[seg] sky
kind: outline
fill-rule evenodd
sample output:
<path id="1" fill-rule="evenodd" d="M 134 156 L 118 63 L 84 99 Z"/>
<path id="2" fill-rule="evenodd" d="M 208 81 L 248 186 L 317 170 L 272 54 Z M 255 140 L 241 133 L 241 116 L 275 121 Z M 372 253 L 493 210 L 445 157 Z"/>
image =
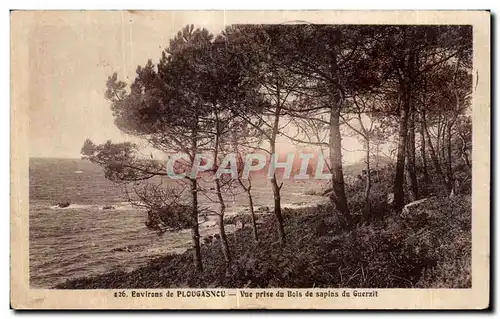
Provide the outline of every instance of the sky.
<path id="1" fill-rule="evenodd" d="M 179 12 L 128 12 L 124 11 L 84 12 L 39 12 L 33 16 L 28 33 L 29 57 L 29 136 L 31 157 L 54 157 L 79 158 L 84 139 L 89 138 L 96 143 L 102 143 L 108 140 L 115 142 L 132 141 L 146 148 L 146 143 L 123 133 L 114 125 L 109 103 L 104 98 L 106 78 L 116 71 L 120 80 L 128 83 L 132 82 L 138 65 L 143 65 L 151 58 L 156 63 L 170 40 L 184 25 L 194 23 L 196 27 L 205 27 L 214 34 L 223 29 L 226 21 L 223 12 L 198 12 L 195 19 Z M 277 148 L 282 152 L 296 149 L 294 145 L 282 138 Z M 347 162 L 354 162 L 363 155 L 359 152 L 345 152 L 344 157 Z M 344 143 L 350 145 L 352 149 L 359 148 L 357 140 L 348 138 Z"/>

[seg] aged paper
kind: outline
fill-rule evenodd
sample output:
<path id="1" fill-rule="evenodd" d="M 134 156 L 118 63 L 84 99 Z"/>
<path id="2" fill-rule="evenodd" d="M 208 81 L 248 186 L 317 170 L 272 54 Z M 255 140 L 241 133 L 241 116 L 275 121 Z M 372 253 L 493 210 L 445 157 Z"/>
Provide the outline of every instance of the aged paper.
<path id="1" fill-rule="evenodd" d="M 490 130 L 490 13 L 486 11 L 12 11 L 11 24 L 11 306 L 16 309 L 484 309 L 489 306 Z"/>

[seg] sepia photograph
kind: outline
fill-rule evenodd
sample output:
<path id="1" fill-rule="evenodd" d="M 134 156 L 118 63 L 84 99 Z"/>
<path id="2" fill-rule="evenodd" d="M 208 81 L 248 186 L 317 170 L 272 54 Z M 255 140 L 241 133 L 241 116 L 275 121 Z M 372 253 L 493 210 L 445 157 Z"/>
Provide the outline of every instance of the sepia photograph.
<path id="1" fill-rule="evenodd" d="M 402 308 L 444 307 L 471 308 L 488 306 L 489 240 L 489 13 L 484 11 L 414 15 L 410 12 L 358 13 L 294 12 L 256 12 L 196 11 L 11 11 L 12 146 L 12 235 L 11 286 L 21 308 L 57 308 L 57 297 L 73 294 L 78 301 L 59 301 L 62 308 L 273 308 L 358 308 L 401 307 L 388 304 L 389 296 L 428 292 L 425 298 L 402 301 Z M 447 303 L 447 294 L 461 296 L 461 301 Z M 37 297 L 20 297 L 26 292 L 42 294 Z"/>

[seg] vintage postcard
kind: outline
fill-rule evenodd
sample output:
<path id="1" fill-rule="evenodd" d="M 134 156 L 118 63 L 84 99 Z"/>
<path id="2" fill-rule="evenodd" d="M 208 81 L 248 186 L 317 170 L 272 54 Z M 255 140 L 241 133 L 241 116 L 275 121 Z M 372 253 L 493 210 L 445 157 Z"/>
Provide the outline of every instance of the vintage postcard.
<path id="1" fill-rule="evenodd" d="M 16 309 L 484 309 L 489 307 L 490 126 L 490 13 L 486 11 L 11 11 L 11 306 Z"/>

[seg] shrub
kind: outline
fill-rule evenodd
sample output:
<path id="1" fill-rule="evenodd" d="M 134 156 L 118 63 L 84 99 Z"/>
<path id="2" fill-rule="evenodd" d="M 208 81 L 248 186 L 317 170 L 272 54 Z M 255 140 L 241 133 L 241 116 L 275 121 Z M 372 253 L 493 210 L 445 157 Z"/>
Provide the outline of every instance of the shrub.
<path id="1" fill-rule="evenodd" d="M 224 217 L 224 224 L 227 225 L 233 225 L 237 226 L 239 224 L 243 227 L 246 225 L 251 225 L 252 221 L 252 217 L 250 213 L 238 213 L 240 214 L 229 215 Z M 259 218 L 257 213 L 255 217 L 256 222 Z"/>
<path id="2" fill-rule="evenodd" d="M 177 230 L 189 228 L 192 226 L 192 220 L 191 216 L 192 212 L 192 207 L 187 205 L 181 205 L 177 204 L 177 205 L 164 206 L 159 208 L 153 209 L 148 210 L 147 215 L 147 219 L 145 225 L 150 229 L 158 231 L 159 233 L 163 233 L 169 230 Z"/>
<path id="3" fill-rule="evenodd" d="M 308 190 L 304 193 L 305 195 L 314 196 L 323 196 L 324 191 L 316 189 L 312 189 Z"/>
<path id="4" fill-rule="evenodd" d="M 425 210 L 429 216 L 426 230 L 415 235 L 415 241 L 419 242 L 428 258 L 432 258 L 436 262 L 436 266 L 427 270 L 417 284 L 418 287 L 435 287 L 460 288 L 471 287 L 471 255 L 472 249 L 471 226 L 471 200 L 470 196 L 457 196 L 452 199 L 446 198 L 441 198 L 424 204 L 421 210 Z"/>

